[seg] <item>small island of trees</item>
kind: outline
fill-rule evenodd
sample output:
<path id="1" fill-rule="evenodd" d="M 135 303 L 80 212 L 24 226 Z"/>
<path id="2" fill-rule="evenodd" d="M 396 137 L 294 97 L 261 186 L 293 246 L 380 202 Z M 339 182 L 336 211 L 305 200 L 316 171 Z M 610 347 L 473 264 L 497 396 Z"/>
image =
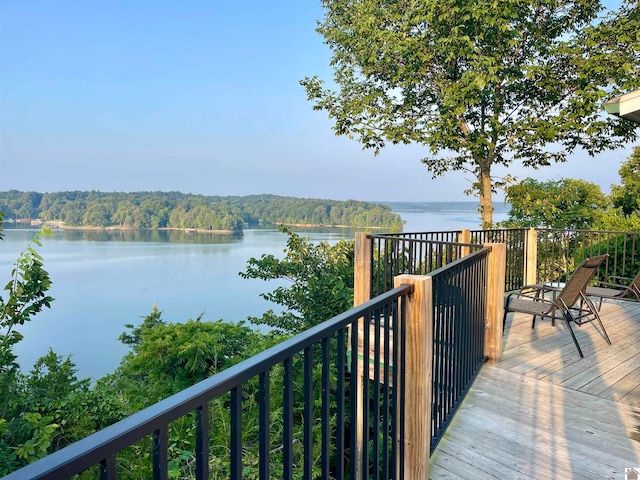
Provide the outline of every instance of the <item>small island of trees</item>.
<path id="1" fill-rule="evenodd" d="M 209 231 L 241 232 L 245 226 L 277 224 L 325 226 L 339 226 L 401 229 L 402 224 L 401 217 L 391 211 L 390 206 L 353 200 L 344 201 L 288 197 L 273 195 L 229 196 L 210 196 L 172 192 L 122 192 L 72 191 L 49 193 L 28 192 L 11 190 L 0 192 L 0 212 L 5 213 L 7 221 L 22 219 L 40 219 L 46 222 L 58 222 L 66 227 L 110 227 L 136 229 L 193 229 Z"/>

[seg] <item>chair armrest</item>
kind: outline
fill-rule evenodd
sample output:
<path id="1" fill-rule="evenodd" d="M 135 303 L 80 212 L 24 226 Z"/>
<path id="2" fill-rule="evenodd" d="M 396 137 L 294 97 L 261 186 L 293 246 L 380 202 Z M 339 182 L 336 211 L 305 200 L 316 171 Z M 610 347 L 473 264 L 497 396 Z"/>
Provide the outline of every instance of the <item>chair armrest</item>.
<path id="1" fill-rule="evenodd" d="M 595 286 L 599 286 L 615 288 L 620 289 L 625 289 L 630 288 L 626 285 L 619 283 L 609 282 L 596 280 L 595 282 Z M 624 278 L 622 277 L 610 277 L 613 278 Z"/>
<path id="2" fill-rule="evenodd" d="M 630 277 L 625 277 L 612 275 L 607 278 L 614 279 L 618 279 L 623 280 L 630 281 L 633 279 Z"/>
<path id="3" fill-rule="evenodd" d="M 522 298 L 543 303 L 551 304 L 555 303 L 548 299 L 547 299 L 540 295 L 541 289 L 540 287 L 532 286 L 524 286 L 521 290 L 517 292 L 513 292 L 507 295 L 505 299 L 505 308 L 507 308 L 513 298 Z M 522 291 L 527 289 L 529 287 L 529 291 Z"/>

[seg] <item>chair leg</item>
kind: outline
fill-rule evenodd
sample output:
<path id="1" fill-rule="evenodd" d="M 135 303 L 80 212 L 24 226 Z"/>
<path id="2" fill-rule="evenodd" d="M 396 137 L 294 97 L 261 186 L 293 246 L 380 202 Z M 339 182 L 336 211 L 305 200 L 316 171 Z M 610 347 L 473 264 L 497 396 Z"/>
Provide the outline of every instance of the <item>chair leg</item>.
<path id="1" fill-rule="evenodd" d="M 581 358 L 585 358 L 582 351 L 578 343 L 577 339 L 573 330 L 571 326 L 571 322 L 574 321 L 574 320 L 571 314 L 568 309 L 567 309 L 563 311 L 564 316 L 567 326 L 572 338 L 575 345 Z"/>
<path id="2" fill-rule="evenodd" d="M 589 298 L 583 295 L 583 299 L 589 308 L 600 325 L 603 334 L 605 339 L 610 346 L 612 341 L 609 339 L 609 334 L 607 334 L 607 330 L 605 329 L 601 319 L 600 320 L 600 315 L 598 312 L 599 308 L 597 309 L 593 302 L 594 301 Z M 599 301 L 602 302 L 602 297 Z"/>
<path id="3" fill-rule="evenodd" d="M 595 309 L 595 307 L 590 299 L 586 299 L 587 304 L 590 306 L 593 313 L 598 322 L 607 342 L 610 346 L 612 344 L 607 333 L 605 328 L 601 320 L 598 310 Z"/>

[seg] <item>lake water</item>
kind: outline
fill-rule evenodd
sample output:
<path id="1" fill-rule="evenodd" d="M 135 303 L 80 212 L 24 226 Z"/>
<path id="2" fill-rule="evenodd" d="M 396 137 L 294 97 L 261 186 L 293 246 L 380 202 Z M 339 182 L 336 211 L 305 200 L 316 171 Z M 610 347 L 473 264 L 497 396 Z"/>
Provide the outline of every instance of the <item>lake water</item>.
<path id="1" fill-rule="evenodd" d="M 204 313 L 203 320 L 222 319 L 235 322 L 261 314 L 273 306 L 258 295 L 273 290 L 279 283 L 242 279 L 237 273 L 245 270 L 247 259 L 265 254 L 283 255 L 287 237 L 276 229 L 248 229 L 240 236 L 187 234 L 180 232 L 121 232 L 110 235 L 104 232 L 56 231 L 54 236 L 45 238 L 40 252 L 53 282 L 50 293 L 55 299 L 51 309 L 47 309 L 19 329 L 26 338 L 14 348 L 24 371 L 30 370 L 35 360 L 45 354 L 49 347 L 62 356 L 71 355 L 82 377 L 98 378 L 114 370 L 128 350 L 117 338 L 125 329 L 124 324 L 139 324 L 156 303 L 166 322 L 181 322 Z M 399 212 L 405 221 L 405 231 L 434 231 L 478 227 L 478 213 L 462 210 L 442 212 Z M 2 287 L 8 283 L 13 263 L 36 231 L 27 229 L 12 229 L 5 224 L 4 239 L 0 244 L 0 280 Z M 354 239 L 355 229 L 297 229 L 313 241 L 336 242 L 341 239 Z"/>

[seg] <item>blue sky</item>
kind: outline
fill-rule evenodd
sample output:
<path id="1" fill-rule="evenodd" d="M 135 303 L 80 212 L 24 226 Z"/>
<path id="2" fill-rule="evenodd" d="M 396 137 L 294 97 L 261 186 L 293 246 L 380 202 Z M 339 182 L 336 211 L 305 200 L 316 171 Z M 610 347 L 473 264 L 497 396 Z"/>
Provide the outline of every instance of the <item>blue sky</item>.
<path id="1" fill-rule="evenodd" d="M 212 195 L 244 195 L 264 193 L 318 198 L 401 201 L 474 200 L 462 194 L 472 178 L 459 172 L 434 180 L 418 160 L 423 155 L 419 147 L 388 147 L 376 158 L 356 142 L 333 135 L 327 114 L 313 111 L 298 80 L 314 74 L 330 80 L 330 52 L 314 29 L 322 14 L 319 0 L 227 1 L 46 1 L 0 0 L 0 190 L 13 189 L 43 191 L 78 190 L 129 191 L 171 190 Z M 608 193 L 609 185 L 619 183 L 618 168 L 631 151 L 630 147 L 593 158 L 577 152 L 568 163 L 535 171 L 513 166 L 508 172 L 520 178 L 531 176 L 540 180 L 568 177 L 596 182 Z"/>

